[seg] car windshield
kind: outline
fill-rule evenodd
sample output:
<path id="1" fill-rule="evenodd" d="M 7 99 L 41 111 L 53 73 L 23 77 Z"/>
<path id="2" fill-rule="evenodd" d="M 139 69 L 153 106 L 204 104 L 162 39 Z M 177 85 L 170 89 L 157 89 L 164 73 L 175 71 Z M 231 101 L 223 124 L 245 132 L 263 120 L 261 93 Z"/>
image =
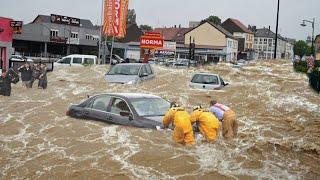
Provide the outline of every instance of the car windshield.
<path id="1" fill-rule="evenodd" d="M 114 66 L 109 72 L 108 75 L 138 75 L 140 67 L 139 65 L 116 65 L 118 66 Z"/>
<path id="2" fill-rule="evenodd" d="M 132 101 L 132 104 L 134 108 L 139 116 L 164 116 L 170 107 L 170 103 L 167 101 L 161 98 L 145 98 L 143 99 L 136 99 Z"/>
<path id="3" fill-rule="evenodd" d="M 193 83 L 204 84 L 219 84 L 218 77 L 213 75 L 206 75 L 198 74 L 194 76 L 191 82 Z"/>

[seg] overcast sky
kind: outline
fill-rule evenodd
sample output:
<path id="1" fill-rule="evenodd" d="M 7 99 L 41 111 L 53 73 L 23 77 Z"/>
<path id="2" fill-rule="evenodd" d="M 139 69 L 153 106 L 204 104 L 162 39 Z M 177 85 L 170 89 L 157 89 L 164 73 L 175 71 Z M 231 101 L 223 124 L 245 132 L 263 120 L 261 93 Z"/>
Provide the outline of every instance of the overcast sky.
<path id="1" fill-rule="evenodd" d="M 277 0 L 130 0 L 129 8 L 135 8 L 137 15 L 137 24 L 148 24 L 154 27 L 172 26 L 181 24 L 183 27 L 187 27 L 189 21 L 199 21 L 211 15 L 218 15 L 223 21 L 229 17 L 238 19 L 246 25 L 251 24 L 261 27 L 267 27 L 270 25 L 273 31 L 275 31 L 276 17 L 276 12 Z M 0 11 L 0 16 L 10 17 L 16 20 L 23 20 L 25 24 L 30 22 L 39 14 L 47 15 L 54 14 L 59 14 L 74 17 L 89 19 L 95 24 L 100 23 L 101 5 L 102 0 L 12 0 L 1 0 Z M 306 36 L 311 35 L 312 30 L 311 26 L 307 27 L 301 27 L 300 25 L 303 19 L 309 19 L 316 18 L 316 34 L 320 34 L 320 14 L 319 10 L 320 4 L 320 0 L 281 0 L 280 19 L 279 26 L 281 34 L 290 38 L 301 39 L 306 39 Z"/>

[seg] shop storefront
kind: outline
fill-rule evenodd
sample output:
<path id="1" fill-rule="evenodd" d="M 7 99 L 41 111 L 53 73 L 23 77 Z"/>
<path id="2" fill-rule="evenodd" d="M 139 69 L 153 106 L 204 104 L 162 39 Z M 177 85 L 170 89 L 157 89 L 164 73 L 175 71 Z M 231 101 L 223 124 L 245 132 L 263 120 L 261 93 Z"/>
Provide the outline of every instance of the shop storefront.
<path id="1" fill-rule="evenodd" d="M 10 23 L 12 20 L 12 19 L 1 17 L 0 18 L 0 72 L 5 69 L 8 69 L 9 63 L 9 59 L 11 55 L 12 47 L 12 37 L 13 33 Z"/>

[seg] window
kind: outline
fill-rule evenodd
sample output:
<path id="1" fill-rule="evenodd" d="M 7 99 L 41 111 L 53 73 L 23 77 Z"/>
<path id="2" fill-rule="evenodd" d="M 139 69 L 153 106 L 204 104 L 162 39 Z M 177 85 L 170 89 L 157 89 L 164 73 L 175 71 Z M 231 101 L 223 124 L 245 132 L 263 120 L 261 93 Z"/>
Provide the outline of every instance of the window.
<path id="1" fill-rule="evenodd" d="M 264 39 L 264 44 L 267 44 L 267 39 Z"/>
<path id="2" fill-rule="evenodd" d="M 143 66 L 142 67 L 140 71 L 139 75 L 148 74 L 146 66 L 145 65 Z"/>
<path id="3" fill-rule="evenodd" d="M 77 40 L 78 36 L 78 33 L 76 32 L 71 32 L 71 38 L 76 38 Z"/>
<path id="4" fill-rule="evenodd" d="M 129 65 L 117 65 L 112 68 L 108 73 L 110 75 L 138 75 L 139 73 L 139 72 L 141 65 L 133 65 L 127 64 Z"/>
<path id="5" fill-rule="evenodd" d="M 94 64 L 94 59 L 90 58 L 84 58 L 84 64 L 89 64 L 90 65 Z"/>
<path id="6" fill-rule="evenodd" d="M 85 35 L 87 40 L 91 40 L 92 38 L 92 36 L 88 34 Z"/>
<path id="7" fill-rule="evenodd" d="M 65 58 L 60 61 L 59 62 L 59 63 L 64 64 L 70 64 L 71 60 L 71 58 Z"/>
<path id="8" fill-rule="evenodd" d="M 50 36 L 53 37 L 58 37 L 58 32 L 60 31 L 56 30 L 52 30 L 51 28 L 50 32 Z"/>
<path id="9" fill-rule="evenodd" d="M 112 104 L 111 106 L 111 110 L 110 112 L 115 114 L 120 115 L 120 112 L 129 112 L 130 114 L 130 110 L 127 104 L 124 100 L 116 98 L 117 99 L 114 99 Z"/>
<path id="10" fill-rule="evenodd" d="M 82 64 L 82 58 L 73 58 L 73 63 L 76 64 Z"/>
<path id="11" fill-rule="evenodd" d="M 103 95 L 105 96 L 100 96 L 95 99 L 92 105 L 92 109 L 103 111 L 107 111 L 107 107 L 110 101 L 110 97 L 108 96 L 107 96 Z"/>
<path id="12" fill-rule="evenodd" d="M 170 107 L 170 103 L 161 98 L 145 98 L 141 99 L 136 99 L 132 100 L 132 105 L 136 111 L 139 116 L 164 116 Z"/>
<path id="13" fill-rule="evenodd" d="M 198 74 L 194 76 L 191 82 L 193 83 L 204 84 L 219 84 L 218 78 L 217 76 L 207 75 Z"/>
<path id="14" fill-rule="evenodd" d="M 153 74 L 152 70 L 150 65 L 147 65 L 146 68 L 147 68 L 147 72 L 149 75 Z"/>

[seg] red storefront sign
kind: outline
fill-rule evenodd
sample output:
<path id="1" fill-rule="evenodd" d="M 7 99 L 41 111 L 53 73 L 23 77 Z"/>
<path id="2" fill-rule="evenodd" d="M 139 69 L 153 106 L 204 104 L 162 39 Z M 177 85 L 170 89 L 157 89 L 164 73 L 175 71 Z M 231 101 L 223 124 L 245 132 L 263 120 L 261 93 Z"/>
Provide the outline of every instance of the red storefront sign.
<path id="1" fill-rule="evenodd" d="M 146 36 L 141 36 L 140 43 L 140 47 L 142 48 L 146 48 L 153 49 L 162 48 L 164 43 L 164 41 L 162 37 Z"/>

